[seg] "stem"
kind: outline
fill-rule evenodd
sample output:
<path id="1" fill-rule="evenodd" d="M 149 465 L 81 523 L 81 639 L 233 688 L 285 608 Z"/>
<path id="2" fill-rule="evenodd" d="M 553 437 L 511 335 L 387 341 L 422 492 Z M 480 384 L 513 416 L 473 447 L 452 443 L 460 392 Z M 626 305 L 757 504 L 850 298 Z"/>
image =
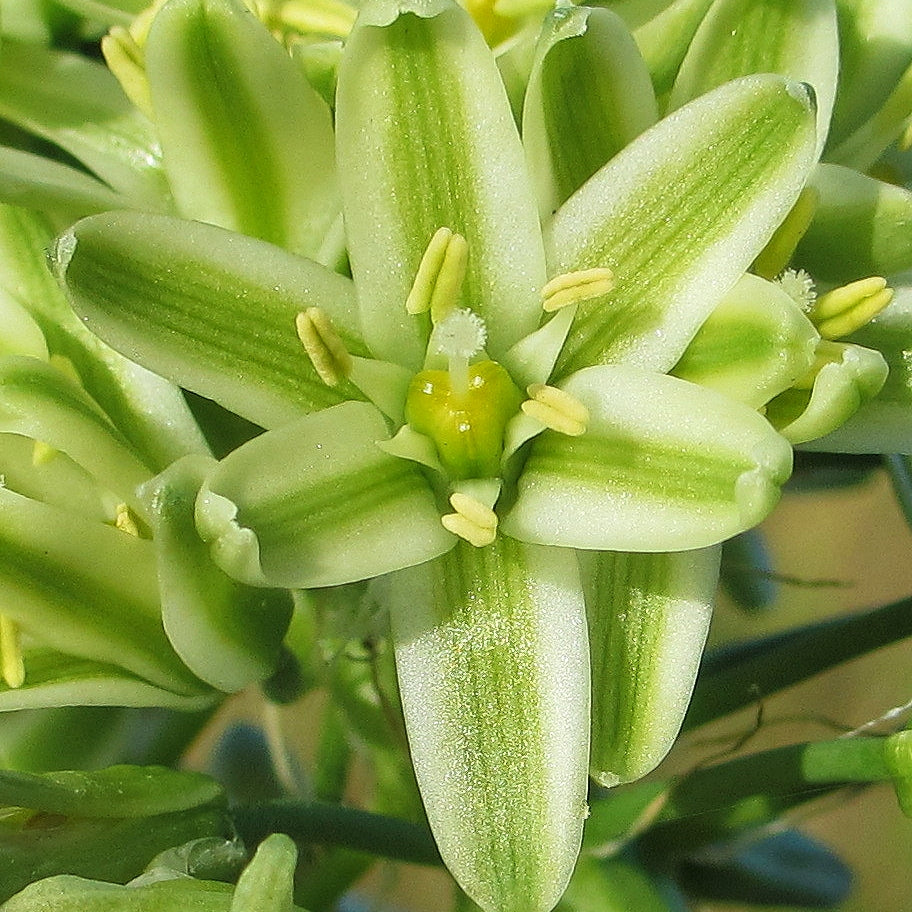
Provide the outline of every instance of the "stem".
<path id="1" fill-rule="evenodd" d="M 889 475 L 896 499 L 908 525 L 912 528 L 912 459 L 907 456 L 895 454 L 884 455 L 884 465 Z"/>
<path id="2" fill-rule="evenodd" d="M 830 620 L 747 642 L 709 655 L 704 660 L 683 729 L 690 730 L 754 703 L 775 692 L 849 660 L 912 635 L 912 599 L 905 599 L 869 611 Z"/>
<path id="3" fill-rule="evenodd" d="M 298 842 L 340 846 L 395 860 L 427 865 L 442 865 L 432 834 L 428 829 L 406 821 L 344 806 L 318 802 L 302 802 L 290 800 L 277 800 L 236 808 L 231 811 L 239 835 L 251 846 L 273 831 L 286 833 Z"/>

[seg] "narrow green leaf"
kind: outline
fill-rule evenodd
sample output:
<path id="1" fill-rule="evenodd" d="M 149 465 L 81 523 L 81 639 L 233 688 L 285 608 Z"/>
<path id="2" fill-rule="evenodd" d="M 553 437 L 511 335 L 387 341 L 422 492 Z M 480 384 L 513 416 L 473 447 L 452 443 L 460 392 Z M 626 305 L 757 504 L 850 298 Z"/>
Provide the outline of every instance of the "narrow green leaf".
<path id="1" fill-rule="evenodd" d="M 593 364 L 623 361 L 664 371 L 675 363 L 704 320 L 756 256 L 796 199 L 813 160 L 814 118 L 813 102 L 806 88 L 774 76 L 747 76 L 696 99 L 643 134 L 590 179 L 582 189 L 565 203 L 545 230 L 552 273 L 607 266 L 615 272 L 615 287 L 608 294 L 582 302 L 555 371 L 559 377 Z"/>
<path id="2" fill-rule="evenodd" d="M 596 550 L 641 551 L 689 550 L 714 544 L 758 523 L 778 501 L 780 486 L 791 472 L 791 448 L 757 412 L 720 394 L 673 377 L 621 366 L 601 366 L 578 372 L 560 386 L 589 410 L 588 428 L 582 436 L 572 437 L 547 430 L 534 441 L 518 486 L 518 500 L 501 525 L 505 532 L 527 541 Z"/>
<path id="3" fill-rule="evenodd" d="M 149 478 L 149 470 L 89 397 L 78 385 L 48 363 L 32 358 L 8 356 L 0 358 L 0 431 L 26 436 L 65 453 L 94 477 L 99 484 L 115 493 L 133 508 L 143 513 L 143 508 L 136 496 L 136 488 Z"/>
<path id="4" fill-rule="evenodd" d="M 17 207 L 0 205 L 0 287 L 28 310 L 44 332 L 51 353 L 63 356 L 73 364 L 85 388 L 151 468 L 158 470 L 187 453 L 208 453 L 208 448 L 179 390 L 168 382 L 113 351 L 88 330 L 74 313 L 47 267 L 47 250 L 53 239 L 53 234 L 45 220 L 37 214 Z"/>
<path id="5" fill-rule="evenodd" d="M 847 282 L 873 275 L 892 275 L 912 268 L 912 236 L 908 230 L 912 215 L 912 193 L 900 187 L 880 181 L 839 165 L 823 164 L 815 169 L 809 184 L 820 193 L 817 213 L 796 251 L 795 262 L 813 275 L 815 279 L 835 283 Z"/>
<path id="6" fill-rule="evenodd" d="M 151 126 L 129 103 L 116 80 L 104 66 L 80 55 L 4 40 L 0 64 L 0 115 L 21 127 L 57 145 L 78 159 L 116 191 L 125 195 L 137 204 L 154 211 L 168 211 L 170 197 L 161 163 L 161 154 Z"/>
<path id="7" fill-rule="evenodd" d="M 307 256 L 316 256 L 339 209 L 333 159 L 333 136 L 329 109 L 277 41 L 244 3 L 227 0 L 171 0 L 156 15 L 144 49 L 150 90 L 165 163 L 178 210 L 187 218 L 208 222 L 259 238 Z"/>
<path id="8" fill-rule="evenodd" d="M 636 780 L 655 768 L 671 748 L 683 721 L 697 673 L 708 629 L 718 580 L 720 547 L 669 554 L 629 554 L 609 552 L 584 555 L 583 568 L 592 670 L 592 742 L 589 772 L 598 783 L 607 787 Z"/>
<path id="9" fill-rule="evenodd" d="M 76 310 L 90 329 L 129 358 L 263 426 L 271 427 L 360 395 L 346 381 L 331 389 L 320 379 L 295 333 L 295 315 L 315 305 L 327 311 L 348 349 L 361 354 L 352 282 L 313 262 L 257 240 L 203 224 L 171 218 L 121 212 L 89 218 L 78 223 L 58 241 L 53 255 L 56 269 Z"/>
<path id="10" fill-rule="evenodd" d="M 118 765 L 95 771 L 64 771 L 37 773 L 0 770 L 0 804 L 68 816 L 113 818 L 142 817 L 179 811 L 208 804 L 225 802 L 222 790 L 215 780 L 196 772 L 170 770 L 164 767 Z"/>
<path id="11" fill-rule="evenodd" d="M 337 102 L 337 150 L 352 270 L 358 287 L 366 341 L 376 356 L 417 369 L 423 365 L 429 329 L 428 317 L 407 315 L 404 305 L 426 246 L 442 225 L 465 236 L 469 246 L 468 269 L 461 301 L 487 321 L 487 349 L 496 360 L 518 339 L 537 328 L 541 314 L 539 292 L 546 279 L 538 218 L 521 145 L 494 58 L 467 13 L 448 0 L 379 0 L 367 5 L 347 41 L 340 69 Z"/>
<path id="12" fill-rule="evenodd" d="M 190 457 L 177 462 L 142 488 L 141 495 L 149 506 L 156 550 L 164 629 L 175 650 L 187 666 L 200 678 L 220 690 L 234 692 L 269 675 L 276 667 L 280 647 L 291 616 L 291 599 L 287 592 L 250 588 L 231 580 L 212 562 L 207 545 L 199 538 L 194 521 L 194 504 L 206 474 L 214 464 L 214 460 Z"/>
<path id="13" fill-rule="evenodd" d="M 819 156 L 825 143 L 836 92 L 839 67 L 839 41 L 834 0 L 715 0 L 696 33 L 679 71 L 669 103 L 671 110 L 730 80 L 755 73 L 775 73 L 813 86 L 817 107 L 817 151 Z"/>
<path id="14" fill-rule="evenodd" d="M 0 576 L 5 594 L 2 610 L 36 641 L 68 654 L 116 665 L 166 689 L 199 694 L 200 685 L 176 657 L 161 627 L 152 543 L 0 488 Z"/>
<path id="15" fill-rule="evenodd" d="M 39 155 L 6 147 L 0 147 L 0 201 L 54 213 L 67 220 L 71 220 L 102 211 L 132 207 L 129 198 L 117 193 L 101 182 L 82 171 Z"/>
<path id="16" fill-rule="evenodd" d="M 553 11 L 546 19 L 538 42 L 535 61 L 529 81 L 523 113 L 523 143 L 528 155 L 543 217 L 548 217 L 600 167 L 658 119 L 658 109 L 649 74 L 629 31 L 621 19 L 609 10 L 566 6 Z"/>
<path id="17" fill-rule="evenodd" d="M 212 706 L 219 695 L 214 692 L 199 690 L 194 693 L 181 693 L 156 685 L 117 666 L 75 657 L 43 648 L 28 648 L 23 655 L 27 674 L 24 684 L 17 688 L 10 688 L 0 680 L 0 712 L 7 712 L 54 707 L 91 706 L 148 707 L 167 708 L 182 712 L 193 712 Z"/>
<path id="18" fill-rule="evenodd" d="M 478 550 L 463 542 L 441 559 L 391 576 L 389 597 L 398 674 L 411 751 L 425 807 L 442 857 L 464 890 L 488 912 L 548 912 L 565 889 L 579 849 L 585 810 L 589 684 L 583 599 L 573 552 L 526 546 L 502 537 L 492 545 Z"/>
<path id="19" fill-rule="evenodd" d="M 830 141 L 831 146 L 841 142 L 864 123 L 886 100 L 902 74 L 912 62 L 912 7 L 903 0 L 837 0 L 840 41 L 840 64 L 841 76 L 833 114 Z"/>
<path id="20" fill-rule="evenodd" d="M 419 469 L 412 463 L 388 455 L 375 444 L 390 435 L 381 414 L 370 404 L 350 402 L 319 412 L 256 438 L 228 455 L 207 478 L 197 505 L 197 524 L 203 537 L 212 543 L 214 560 L 233 578 L 261 585 L 306 588 L 341 584 L 375 576 L 432 559 L 452 547 L 455 538 L 443 528 L 433 495 Z"/>
<path id="21" fill-rule="evenodd" d="M 778 286 L 751 274 L 744 274 L 703 324 L 671 372 L 675 376 L 721 392 L 755 408 L 760 408 L 776 395 L 787 389 L 811 368 L 819 335 L 798 305 Z"/>

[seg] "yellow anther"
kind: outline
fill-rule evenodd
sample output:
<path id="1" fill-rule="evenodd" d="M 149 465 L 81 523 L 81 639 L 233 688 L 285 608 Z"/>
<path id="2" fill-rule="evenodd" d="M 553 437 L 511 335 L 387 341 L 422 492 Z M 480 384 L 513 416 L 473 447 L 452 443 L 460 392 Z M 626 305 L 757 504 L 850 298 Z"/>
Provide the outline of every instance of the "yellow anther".
<path id="1" fill-rule="evenodd" d="M 21 687 L 25 680 L 25 671 L 18 626 L 15 621 L 5 615 L 0 614 L 0 675 L 9 687 L 14 689 Z"/>
<path id="2" fill-rule="evenodd" d="M 479 500 L 461 492 L 455 492 L 450 497 L 450 503 L 456 512 L 441 517 L 441 522 L 446 529 L 476 547 L 484 547 L 491 544 L 495 540 L 498 521 L 496 513 Z"/>
<path id="3" fill-rule="evenodd" d="M 318 375 L 326 385 L 334 387 L 351 371 L 352 359 L 344 344 L 336 332 L 329 317 L 321 308 L 312 307 L 297 315 L 295 322 L 297 334 Z"/>
<path id="4" fill-rule="evenodd" d="M 542 289 L 542 309 L 547 312 L 553 312 L 574 303 L 600 296 L 610 291 L 614 286 L 614 273 L 608 267 L 595 267 L 589 269 L 561 274 L 550 280 Z"/>
<path id="5" fill-rule="evenodd" d="M 464 237 L 448 228 L 442 227 L 435 232 L 420 262 L 416 276 L 406 301 L 406 309 L 409 314 L 421 314 L 430 310 L 432 319 L 436 323 L 445 318 L 457 305 L 462 284 L 466 273 L 468 258 L 468 243 Z"/>
<path id="6" fill-rule="evenodd" d="M 35 440 L 33 445 L 32 458 L 32 464 L 37 467 L 48 464 L 57 454 L 58 451 L 53 447 L 39 440 Z"/>
<path id="7" fill-rule="evenodd" d="M 121 503 L 116 506 L 114 524 L 117 529 L 123 532 L 139 538 L 140 532 L 133 513 L 126 503 Z"/>
<path id="8" fill-rule="evenodd" d="M 752 270 L 758 276 L 771 280 L 782 272 L 792 258 L 799 243 L 807 231 L 818 208 L 820 196 L 819 191 L 813 187 L 807 187 L 802 190 L 794 205 L 753 263 Z"/>
<path id="9" fill-rule="evenodd" d="M 589 418 L 588 409 L 577 399 L 560 389 L 542 384 L 533 384 L 526 388 L 530 399 L 523 402 L 521 408 L 524 413 L 542 424 L 546 427 L 569 436 L 579 436 L 585 433 Z"/>
<path id="10" fill-rule="evenodd" d="M 822 337 L 826 339 L 837 339 L 849 335 L 864 326 L 887 306 L 893 298 L 893 289 L 888 287 L 885 279 L 881 277 L 870 277 L 837 288 L 819 297 L 810 312 L 809 317 Z"/>

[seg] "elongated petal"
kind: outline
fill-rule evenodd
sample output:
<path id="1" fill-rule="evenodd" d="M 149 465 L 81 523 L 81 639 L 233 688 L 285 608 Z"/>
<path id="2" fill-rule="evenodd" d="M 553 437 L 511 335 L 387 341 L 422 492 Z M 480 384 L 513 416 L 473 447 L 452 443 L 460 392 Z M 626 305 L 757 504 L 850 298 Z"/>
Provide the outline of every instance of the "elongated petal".
<path id="1" fill-rule="evenodd" d="M 667 554 L 594 553 L 582 562 L 592 662 L 592 723 L 591 774 L 601 785 L 610 786 L 640 778 L 655 768 L 669 750 L 680 729 L 690 699 L 709 626 L 718 578 L 721 547 Z"/>
<path id="2" fill-rule="evenodd" d="M 890 275 L 912 268 L 912 236 L 908 229 L 912 216 L 912 192 L 838 165 L 820 164 L 814 172 L 810 183 L 820 194 L 816 215 L 796 252 L 795 261 L 818 279 L 836 283 L 851 281 L 871 275 Z"/>
<path id="3" fill-rule="evenodd" d="M 836 92 L 839 66 L 839 46 L 835 0 L 715 0 L 696 33 L 678 74 L 670 100 L 670 108 L 674 109 L 706 92 L 735 78 L 756 73 L 775 73 L 812 85 L 817 104 L 817 151 L 819 156 L 825 143 Z"/>
<path id="4" fill-rule="evenodd" d="M 558 377 L 594 363 L 627 362 L 664 371 L 676 362 L 700 325 L 758 253 L 796 199 L 814 157 L 814 107 L 806 88 L 773 76 L 751 76 L 728 84 L 685 106 L 642 135 L 588 181 L 557 213 L 545 232 L 552 272 L 558 273 L 598 266 L 614 270 L 616 287 L 608 294 L 581 303 L 557 367 Z"/>
<path id="5" fill-rule="evenodd" d="M 708 318 L 671 372 L 676 376 L 721 392 L 758 409 L 776 395 L 787 389 L 811 368 L 819 335 L 798 305 L 777 285 L 746 273 L 737 283 Z"/>
<path id="6" fill-rule="evenodd" d="M 274 671 L 282 641 L 291 616 L 291 599 L 287 592 L 251 588 L 231 580 L 213 563 L 207 546 L 198 535 L 194 519 L 194 505 L 205 475 L 214 466 L 214 460 L 191 457 L 177 462 L 143 487 L 142 494 L 149 504 L 155 541 L 163 625 L 170 641 L 186 665 L 199 677 L 220 690 L 234 692 Z"/>
<path id="7" fill-rule="evenodd" d="M 189 453 L 207 453 L 208 449 L 180 391 L 167 381 L 130 361 L 104 344 L 88 330 L 74 313 L 47 267 L 47 251 L 54 237 L 47 222 L 36 213 L 12 206 L 0 205 L 0 287 L 28 310 L 44 332 L 51 353 L 65 357 L 75 368 L 85 388 L 151 468 L 162 469 L 173 460 Z"/>
<path id="8" fill-rule="evenodd" d="M 619 16 L 609 10 L 580 7 L 564 7 L 549 14 L 539 38 L 535 62 L 526 92 L 523 116 L 523 143 L 529 157 L 543 219 L 549 216 L 599 168 L 658 119 L 658 109 L 649 73 L 630 33 Z"/>
<path id="9" fill-rule="evenodd" d="M 161 165 L 161 153 L 149 122 L 131 107 L 116 80 L 105 67 L 83 56 L 35 46 L 5 41 L 0 62 L 0 114 L 19 126 L 58 145 L 79 160 L 115 189 L 153 211 L 166 211 L 169 206 L 169 193 Z"/>
<path id="10" fill-rule="evenodd" d="M 259 567 L 260 584 L 301 588 L 335 585 L 375 576 L 432 559 L 452 547 L 455 538 L 444 530 L 432 493 L 416 465 L 388 455 L 375 444 L 390 437 L 381 414 L 370 404 L 352 402 L 336 406 L 254 439 L 223 460 L 206 481 L 197 504 L 197 521 L 204 538 L 213 542 L 213 556 L 231 577 L 257 581 L 255 571 L 250 577 L 244 567 Z"/>
<path id="11" fill-rule="evenodd" d="M 244 3 L 231 0 L 171 0 L 155 17 L 145 48 L 147 74 L 165 162 L 178 209 L 182 215 L 255 236 L 307 256 L 316 256 L 338 209 L 333 156 L 333 139 L 329 108 L 313 90 L 283 48 Z"/>
<path id="12" fill-rule="evenodd" d="M 544 263 L 536 206 L 526 172 L 523 152 L 494 58 L 466 12 L 447 0 L 379 0 L 366 6 L 346 44 L 340 71 L 337 101 L 337 151 L 352 269 L 358 287 L 366 341 L 376 356 L 417 368 L 423 364 L 428 331 L 428 317 L 407 315 L 404 305 L 423 253 L 435 231 L 443 225 L 467 237 L 469 249 L 468 271 L 461 302 L 487 320 L 487 349 L 495 359 L 520 338 L 537 327 L 541 313 L 539 291 L 544 282 Z"/>
<path id="13" fill-rule="evenodd" d="M 4 202 L 55 213 L 70 220 L 103 211 L 131 207 L 129 198 L 118 194 L 105 184 L 82 171 L 36 154 L 0 146 L 0 197 Z"/>
<path id="14" fill-rule="evenodd" d="M 4 590 L 3 612 L 17 622 L 27 634 L 58 651 L 124 668 L 165 689 L 193 694 L 205 690 L 177 659 L 161 627 L 152 543 L 31 500 L 0 488 L 0 536 L 0 579 Z"/>
<path id="15" fill-rule="evenodd" d="M 318 376 L 295 333 L 295 315 L 315 305 L 322 308 L 332 317 L 342 338 L 355 352 L 362 349 L 354 334 L 354 292 L 350 281 L 308 260 L 259 241 L 202 224 L 168 218 L 121 212 L 84 219 L 59 240 L 54 252 L 55 266 L 77 312 L 88 326 L 112 346 L 147 367 L 261 425 L 271 427 L 359 394 L 347 383 L 331 389 Z"/>
<path id="16" fill-rule="evenodd" d="M 588 663 L 582 593 L 573 552 L 527 546 L 501 537 L 493 545 L 479 550 L 463 543 L 441 559 L 392 576 L 389 595 L 398 674 L 412 757 L 428 816 L 442 856 L 464 890 L 487 912 L 546 912 L 553 907 L 566 885 L 579 849 L 585 805 L 588 740 Z"/>
<path id="17" fill-rule="evenodd" d="M 602 366 L 578 372 L 560 386 L 589 409 L 588 430 L 579 438 L 546 431 L 536 439 L 518 485 L 520 497 L 502 524 L 505 533 L 527 541 L 596 550 L 671 551 L 692 549 L 714 544 L 760 522 L 779 498 L 779 488 L 791 472 L 791 448 L 757 412 L 727 397 L 676 378 L 621 366 Z"/>
<path id="18" fill-rule="evenodd" d="M 190 712 L 212 705 L 220 695 L 215 692 L 180 693 L 156 685 L 117 666 L 75 657 L 43 648 L 25 649 L 24 660 L 27 671 L 25 682 L 19 688 L 10 688 L 0 680 L 0 712 L 4 712 L 51 707 L 72 706 L 158 707 Z"/>
<path id="19" fill-rule="evenodd" d="M 239 879 L 231 903 L 230 912 L 291 912 L 295 908 L 293 902 L 293 879 L 297 857 L 297 848 L 291 838 L 281 833 L 273 833 L 259 845 L 253 858 Z"/>
<path id="20" fill-rule="evenodd" d="M 120 496 L 124 501 L 141 510 L 134 490 L 149 478 L 149 470 L 81 388 L 48 363 L 32 358 L 8 356 L 0 360 L 0 432 L 23 435 L 62 451 L 95 477 L 97 482 Z"/>
<path id="21" fill-rule="evenodd" d="M 890 305 L 869 324 L 850 337 L 851 342 L 879 352 L 887 362 L 889 373 L 881 391 L 872 399 L 863 403 L 855 414 L 830 434 L 805 443 L 801 448 L 828 452 L 912 454 L 912 357 L 909 350 L 909 341 L 912 337 L 912 286 L 896 285 L 894 298 Z"/>

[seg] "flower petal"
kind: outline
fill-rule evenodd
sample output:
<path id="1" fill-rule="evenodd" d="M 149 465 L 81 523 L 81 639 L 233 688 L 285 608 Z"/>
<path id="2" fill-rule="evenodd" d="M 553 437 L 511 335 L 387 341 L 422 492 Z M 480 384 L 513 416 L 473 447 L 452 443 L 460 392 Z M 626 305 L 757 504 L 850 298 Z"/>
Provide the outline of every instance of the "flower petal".
<path id="1" fill-rule="evenodd" d="M 444 226 L 467 237 L 470 256 L 462 301 L 488 322 L 487 348 L 495 360 L 518 339 L 537 328 L 541 314 L 539 292 L 545 278 L 538 216 L 522 149 L 494 58 L 466 12 L 447 0 L 380 0 L 366 6 L 346 43 L 339 74 L 337 105 L 337 152 L 352 270 L 358 287 L 366 341 L 377 357 L 420 369 L 424 361 L 429 325 L 426 317 L 408 315 L 404 305 L 425 249 L 437 229 Z"/>
<path id="2" fill-rule="evenodd" d="M 703 324 L 671 373 L 676 376 L 721 392 L 755 408 L 760 408 L 774 396 L 788 388 L 811 368 L 819 335 L 798 305 L 778 285 L 745 273 Z"/>
<path id="3" fill-rule="evenodd" d="M 502 537 L 481 550 L 462 542 L 441 559 L 391 576 L 389 596 L 399 681 L 411 751 L 426 810 L 442 856 L 464 890 L 487 912 L 546 912 L 554 906 L 566 885 L 578 853 L 585 813 L 589 686 L 583 599 L 574 555 L 569 551 L 528 546 Z"/>
<path id="4" fill-rule="evenodd" d="M 390 456 L 375 444 L 390 437 L 381 414 L 371 404 L 350 402 L 309 416 L 250 441 L 223 460 L 205 482 L 197 504 L 197 523 L 202 536 L 213 543 L 213 557 L 230 576 L 257 584 L 301 588 L 328 586 L 368 578 L 432 559 L 452 547 L 455 538 L 443 529 L 432 492 L 415 464 Z"/>
<path id="5" fill-rule="evenodd" d="M 714 544 L 760 522 L 778 501 L 779 489 L 791 472 L 791 448 L 760 414 L 728 397 L 673 377 L 621 366 L 599 366 L 576 373 L 560 386 L 589 410 L 588 430 L 575 438 L 547 430 L 535 440 L 518 485 L 518 499 L 502 523 L 503 532 L 526 541 L 595 550 L 644 551 L 685 551 Z"/>
<path id="6" fill-rule="evenodd" d="M 295 315 L 315 305 L 326 310 L 347 346 L 356 352 L 363 349 L 352 329 L 356 324 L 352 283 L 318 264 L 256 240 L 199 223 L 120 211 L 80 221 L 58 241 L 53 255 L 58 273 L 81 319 L 108 343 L 145 366 L 263 426 L 270 427 L 360 394 L 345 382 L 332 389 L 321 380 L 304 351 L 295 332 Z"/>
<path id="7" fill-rule="evenodd" d="M 279 652 L 292 612 L 291 598 L 288 592 L 249 588 L 232 580 L 212 562 L 207 545 L 199 538 L 194 519 L 194 504 L 205 476 L 215 461 L 198 457 L 189 457 L 177 462 L 142 488 L 141 493 L 148 504 L 152 521 L 162 607 L 162 621 L 168 638 L 181 659 L 198 677 L 222 691 L 233 692 L 267 676 L 275 669 Z"/>
<path id="8" fill-rule="evenodd" d="M 233 0 L 170 0 L 155 16 L 145 48 L 145 58 L 156 122 L 177 207 L 182 215 L 257 237 L 315 258 L 339 209 L 334 167 L 332 129 L 329 108 L 310 86 L 282 46 L 244 3 Z"/>
<path id="9" fill-rule="evenodd" d="M 543 218 L 548 217 L 599 168 L 658 119 L 658 109 L 650 77 L 631 34 L 620 17 L 607 9 L 565 6 L 555 10 L 546 18 L 537 46 L 536 57 L 526 94 L 523 115 L 523 143 L 529 157 Z"/>
<path id="10" fill-rule="evenodd" d="M 697 31 L 679 71 L 670 100 L 670 109 L 674 109 L 706 92 L 735 78 L 756 73 L 775 73 L 812 85 L 817 104 L 817 151 L 819 156 L 825 143 L 836 92 L 839 67 L 839 47 L 836 10 L 833 0 L 715 0 Z"/>
<path id="11" fill-rule="evenodd" d="M 664 371 L 677 360 L 703 321 L 756 256 L 794 202 L 805 180 L 814 155 L 814 110 L 808 88 L 773 76 L 749 76 L 710 92 L 666 118 L 638 138 L 596 174 L 564 204 L 547 227 L 545 239 L 553 272 L 559 273 L 599 266 L 613 269 L 616 284 L 610 293 L 581 303 L 556 369 L 557 377 L 592 364 L 623 361 Z"/>
<path id="12" fill-rule="evenodd" d="M 636 780 L 654 769 L 670 749 L 680 729 L 690 699 L 709 626 L 718 579 L 720 546 L 700 550 L 661 554 L 637 554 L 602 552 L 582 556 L 592 664 L 592 723 L 591 774 L 603 787 Z"/>

